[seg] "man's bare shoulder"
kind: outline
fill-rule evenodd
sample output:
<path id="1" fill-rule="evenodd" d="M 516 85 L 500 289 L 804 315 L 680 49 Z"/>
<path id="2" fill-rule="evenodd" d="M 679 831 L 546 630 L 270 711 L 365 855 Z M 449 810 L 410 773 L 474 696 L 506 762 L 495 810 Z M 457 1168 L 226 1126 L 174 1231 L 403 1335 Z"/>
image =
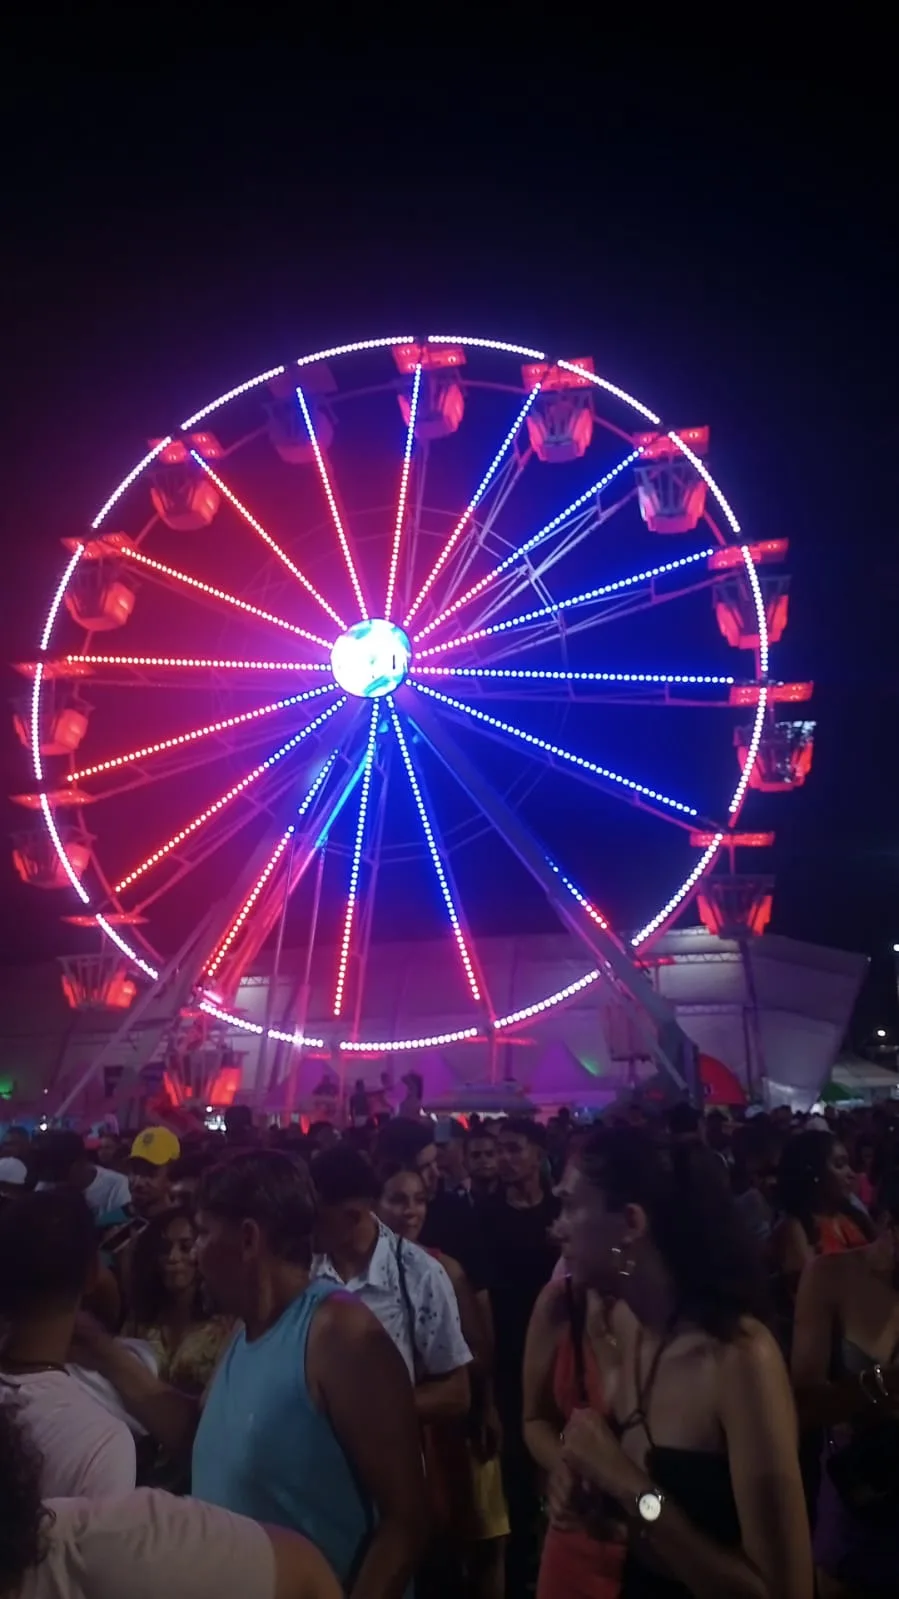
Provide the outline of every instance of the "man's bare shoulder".
<path id="1" fill-rule="evenodd" d="M 310 1340 L 318 1342 L 326 1338 L 332 1343 L 335 1339 L 342 1345 L 368 1341 L 373 1337 L 383 1338 L 387 1336 L 374 1313 L 355 1296 L 347 1292 L 338 1290 L 328 1295 L 321 1303 L 310 1328 Z"/>

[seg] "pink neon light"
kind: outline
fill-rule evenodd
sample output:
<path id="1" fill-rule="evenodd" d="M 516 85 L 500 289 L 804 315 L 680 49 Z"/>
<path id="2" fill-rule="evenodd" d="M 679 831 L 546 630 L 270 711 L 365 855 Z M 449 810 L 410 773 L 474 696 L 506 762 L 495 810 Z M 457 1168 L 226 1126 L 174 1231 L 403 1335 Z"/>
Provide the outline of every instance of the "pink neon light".
<path id="1" fill-rule="evenodd" d="M 539 530 L 447 607 L 415 636 L 416 640 L 423 638 L 445 622 L 472 599 L 482 592 L 506 570 L 543 541 L 596 495 L 641 455 L 642 451 L 639 447 L 633 451 L 574 500 Z"/>
<path id="2" fill-rule="evenodd" d="M 295 831 L 295 826 L 291 825 L 283 834 L 227 933 L 207 968 L 207 975 L 213 976 L 230 948 L 276 866 Z M 337 754 L 335 750 L 324 764 L 311 785 L 298 811 L 301 818 L 326 779 L 334 764 Z"/>
<path id="3" fill-rule="evenodd" d="M 183 734 L 171 737 L 72 772 L 67 775 L 66 782 L 72 785 L 97 774 L 117 769 L 153 755 L 185 745 L 210 735 L 256 720 L 330 691 L 333 685 L 327 684 L 318 688 L 285 698 L 261 707 L 199 727 Z"/>
<path id="4" fill-rule="evenodd" d="M 281 562 L 328 614 L 341 630 L 345 630 L 346 623 L 308 579 L 300 569 L 201 455 L 194 448 L 189 453 L 236 511 L 267 545 Z"/>
<path id="5" fill-rule="evenodd" d="M 469 987 L 474 1001 L 480 1004 L 481 994 L 459 916 L 449 884 L 418 780 L 396 710 L 391 699 L 390 704 L 392 722 L 432 861 L 450 921 L 454 937 Z"/>
<path id="6" fill-rule="evenodd" d="M 330 480 L 326 464 L 318 441 L 313 422 L 302 388 L 298 386 L 296 391 L 316 460 L 320 477 L 357 601 L 363 618 L 367 620 L 369 616 L 349 545 Z"/>
<path id="7" fill-rule="evenodd" d="M 255 883 L 206 969 L 208 978 L 214 976 L 241 929 L 269 879 L 295 831 L 292 825 L 283 834 Z"/>
<path id="8" fill-rule="evenodd" d="M 114 892 L 119 893 L 163 859 L 252 784 L 340 709 L 346 702 L 346 697 L 341 697 L 337 702 L 318 716 L 302 730 L 240 780 L 169 839 L 115 885 Z"/>
<path id="9" fill-rule="evenodd" d="M 462 516 L 448 539 L 412 605 L 404 623 L 406 629 L 443 568 L 493 477 L 507 451 L 511 445 L 541 389 L 541 384 L 537 383 L 531 390 Z"/>
<path id="10" fill-rule="evenodd" d="M 100 526 L 108 513 L 149 464 L 173 441 L 170 435 L 157 442 L 149 452 L 135 465 L 109 497 L 91 524 L 92 530 L 97 530 Z"/>
<path id="11" fill-rule="evenodd" d="M 330 651 L 331 646 L 327 640 L 247 602 L 238 597 L 171 567 L 146 555 L 143 551 L 136 548 L 126 548 L 120 552 L 122 556 L 171 579 L 226 603 L 246 613 L 321 646 Z"/>
<path id="12" fill-rule="evenodd" d="M 390 561 L 384 613 L 384 619 L 389 621 L 392 609 L 410 473 L 411 461 L 422 373 L 422 366 L 420 361 L 415 369 L 400 484 L 392 550 Z"/>
<path id="13" fill-rule="evenodd" d="M 285 366 L 276 366 L 240 384 L 226 392 L 196 412 L 180 424 L 182 431 L 186 431 L 221 406 L 254 388 L 284 373 Z"/>
<path id="14" fill-rule="evenodd" d="M 338 1018 L 341 1013 L 360 870 L 366 818 L 373 765 L 379 713 L 379 706 L 374 702 L 372 706 L 354 847 L 333 1007 L 333 1015 Z"/>
<path id="15" fill-rule="evenodd" d="M 331 670 L 327 663 L 319 663 L 284 661 L 149 656 L 71 654 L 61 657 L 60 664 L 76 666 L 82 664 L 117 667 L 121 666 L 186 669 L 295 672 L 327 672 Z"/>

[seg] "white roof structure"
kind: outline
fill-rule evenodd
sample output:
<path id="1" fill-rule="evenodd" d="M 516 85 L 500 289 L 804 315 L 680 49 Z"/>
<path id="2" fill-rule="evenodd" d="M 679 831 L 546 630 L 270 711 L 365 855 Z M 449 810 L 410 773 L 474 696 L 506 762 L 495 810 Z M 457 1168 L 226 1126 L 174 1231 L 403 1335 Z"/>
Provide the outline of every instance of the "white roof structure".
<path id="1" fill-rule="evenodd" d="M 674 930 L 654 945 L 646 970 L 653 984 L 674 1006 L 681 1026 L 701 1050 L 728 1065 L 753 1096 L 806 1108 L 815 1100 L 836 1059 L 867 965 L 867 957 L 767 934 L 744 945 L 713 937 L 700 927 Z M 446 1100 L 458 1085 L 511 1079 L 539 1105 L 601 1105 L 629 1082 L 636 1082 L 648 1069 L 645 1027 L 607 983 L 585 987 L 571 1003 L 534 1016 L 520 1032 L 500 1035 L 493 1049 L 484 1043 L 446 1045 L 433 1050 L 344 1057 L 343 1071 L 350 1084 L 360 1075 L 373 1087 L 387 1069 L 396 1083 L 410 1068 L 423 1073 L 426 1098 Z M 39 1103 L 43 1087 L 72 1078 L 103 1048 L 122 1018 L 92 1013 L 71 1034 L 72 1016 L 61 997 L 56 963 L 0 972 L 0 1073 L 17 1079 L 17 1099 Z M 410 943 L 373 945 L 368 976 L 377 997 L 379 1032 L 384 1039 L 452 1031 L 472 1024 L 471 1010 L 462 1008 L 458 975 L 444 944 Z M 592 963 L 569 934 L 479 940 L 478 948 L 494 1004 L 499 1012 L 510 1012 L 585 975 Z M 333 975 L 333 951 L 322 950 L 315 960 L 307 1032 L 330 1031 L 329 998 Z M 241 982 L 235 1007 L 256 1024 L 265 1017 L 270 979 L 264 968 Z M 301 953 L 285 950 L 271 1013 L 278 1021 L 290 1012 Z M 257 1037 L 234 1030 L 232 1043 L 245 1059 L 244 1090 L 254 1090 L 259 1046 Z M 323 1073 L 321 1059 L 303 1060 L 297 1087 L 307 1095 Z M 287 1076 L 289 1049 L 268 1053 L 265 1075 Z M 119 1063 L 126 1064 L 133 1054 L 126 1045 Z"/>

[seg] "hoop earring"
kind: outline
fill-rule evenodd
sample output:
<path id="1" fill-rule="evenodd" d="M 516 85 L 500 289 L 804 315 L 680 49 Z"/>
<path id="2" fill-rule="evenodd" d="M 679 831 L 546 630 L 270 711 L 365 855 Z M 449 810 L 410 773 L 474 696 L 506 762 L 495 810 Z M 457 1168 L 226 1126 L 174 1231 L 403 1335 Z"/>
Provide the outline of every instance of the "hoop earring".
<path id="1" fill-rule="evenodd" d="M 632 1276 L 635 1268 L 635 1262 L 632 1256 L 626 1258 L 620 1259 L 617 1265 L 617 1275 L 621 1278 L 628 1278 Z M 613 1246 L 612 1251 L 613 1256 L 618 1257 L 622 1257 L 623 1251 L 617 1246 Z"/>

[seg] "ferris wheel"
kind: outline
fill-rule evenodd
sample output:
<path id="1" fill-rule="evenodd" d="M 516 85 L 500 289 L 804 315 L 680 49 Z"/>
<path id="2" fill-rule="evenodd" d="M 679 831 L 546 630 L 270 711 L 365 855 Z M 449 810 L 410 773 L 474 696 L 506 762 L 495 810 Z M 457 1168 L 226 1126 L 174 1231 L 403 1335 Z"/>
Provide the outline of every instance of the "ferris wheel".
<path id="1" fill-rule="evenodd" d="M 787 719 L 781 706 L 808 700 L 812 685 L 778 683 L 768 659 L 788 620 L 787 578 L 768 572 L 787 552 L 785 539 L 748 540 L 708 467 L 709 428 L 666 426 L 654 411 L 595 369 L 594 362 L 486 338 L 406 334 L 324 349 L 256 375 L 196 410 L 138 460 L 76 539 L 48 608 L 19 729 L 30 750 L 35 787 L 18 799 L 39 813 L 39 827 L 16 838 L 15 865 L 27 883 L 75 892 L 79 924 L 98 928 L 119 961 L 118 982 L 159 984 L 188 950 L 193 1003 L 216 1020 L 313 1054 L 386 1056 L 513 1034 L 603 980 L 645 998 L 638 969 L 652 943 L 698 898 L 702 920 L 717 931 L 761 932 L 772 907 L 769 877 L 735 872 L 735 849 L 765 847 L 774 835 L 739 830 L 747 790 L 789 791 L 807 776 L 814 723 Z M 565 984 L 502 1002 L 478 947 L 482 904 L 498 882 L 510 903 L 535 886 L 582 952 L 581 971 Z M 427 938 L 442 925 L 457 1024 L 380 1022 L 368 969 L 374 939 L 413 924 Z M 286 924 L 324 975 L 296 990 L 294 1014 L 250 1021 L 236 1000 L 240 983 Z"/>

